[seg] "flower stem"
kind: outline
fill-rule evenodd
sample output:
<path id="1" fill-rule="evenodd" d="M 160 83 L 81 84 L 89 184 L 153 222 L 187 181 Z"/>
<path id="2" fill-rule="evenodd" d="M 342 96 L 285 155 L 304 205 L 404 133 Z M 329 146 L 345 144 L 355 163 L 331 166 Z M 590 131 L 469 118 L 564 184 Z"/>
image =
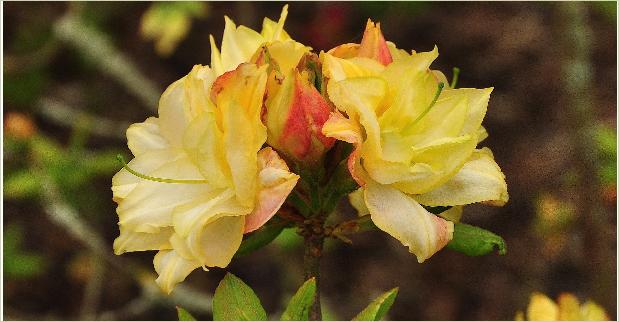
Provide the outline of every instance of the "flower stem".
<path id="1" fill-rule="evenodd" d="M 309 313 L 309 320 L 317 321 L 322 320 L 321 306 L 320 301 L 320 261 L 322 253 L 324 238 L 323 230 L 324 221 L 313 222 L 313 225 L 307 225 L 303 232 L 304 242 L 304 278 L 307 280 L 313 277 L 316 282 L 316 290 L 314 298 L 314 302 Z"/>

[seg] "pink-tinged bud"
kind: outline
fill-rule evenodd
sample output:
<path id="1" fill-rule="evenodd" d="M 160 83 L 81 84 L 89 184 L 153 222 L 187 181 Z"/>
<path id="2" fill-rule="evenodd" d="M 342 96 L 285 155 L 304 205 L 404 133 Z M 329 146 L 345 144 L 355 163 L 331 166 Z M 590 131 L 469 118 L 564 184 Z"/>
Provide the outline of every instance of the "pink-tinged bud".
<path id="1" fill-rule="evenodd" d="M 267 143 L 283 154 L 296 161 L 308 164 L 314 164 L 319 161 L 326 151 L 331 148 L 336 139 L 326 137 L 322 133 L 322 127 L 329 117 L 332 108 L 310 81 L 311 72 L 294 70 L 288 75 L 277 89 L 269 88 L 267 96 L 265 121 L 268 133 Z"/>
<path id="2" fill-rule="evenodd" d="M 380 23 L 375 24 L 369 18 L 364 33 L 357 55 L 359 57 L 364 57 L 373 59 L 384 65 L 390 64 L 393 60 L 386 42 L 380 28 Z"/>

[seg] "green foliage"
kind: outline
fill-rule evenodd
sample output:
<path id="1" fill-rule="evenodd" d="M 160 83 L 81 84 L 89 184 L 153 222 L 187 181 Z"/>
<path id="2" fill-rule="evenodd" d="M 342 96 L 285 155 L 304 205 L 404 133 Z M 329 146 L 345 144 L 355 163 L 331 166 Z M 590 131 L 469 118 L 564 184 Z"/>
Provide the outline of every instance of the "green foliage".
<path id="1" fill-rule="evenodd" d="M 3 181 L 3 194 L 5 198 L 16 198 L 20 199 L 25 198 L 31 198 L 38 195 L 40 187 L 39 181 L 31 171 L 27 170 L 17 170 L 19 171 L 7 173 Z"/>
<path id="2" fill-rule="evenodd" d="M 600 179 L 603 184 L 612 184 L 616 182 L 616 171 L 617 149 L 616 150 L 617 140 L 616 131 L 607 126 L 601 125 L 594 128 L 594 138 L 600 155 L 601 161 L 599 165 L 598 172 Z"/>
<path id="3" fill-rule="evenodd" d="M 180 321 L 196 321 L 196 320 L 189 312 L 182 308 L 178 306 L 175 308 L 177 309 L 178 319 Z"/>
<path id="4" fill-rule="evenodd" d="M 223 320 L 230 321 L 235 320 L 239 321 L 262 320 L 268 319 L 266 313 L 254 291 L 239 278 L 228 272 L 218 286 L 215 292 L 213 300 L 213 316 L 214 320 Z"/>
<path id="5" fill-rule="evenodd" d="M 204 17 L 208 12 L 208 4 L 203 2 L 179 1 L 177 2 L 154 2 L 151 6 L 145 13 L 141 22 L 141 33 L 144 38 L 156 40 L 156 47 L 157 53 L 163 56 L 168 56 L 174 51 L 180 41 L 184 39 L 189 32 L 192 18 Z"/>
<path id="6" fill-rule="evenodd" d="M 19 225 L 14 224 L 5 228 L 3 239 L 3 270 L 6 278 L 29 278 L 41 274 L 47 265 L 47 263 L 44 258 L 40 255 L 27 252 L 21 248 L 24 237 L 23 230 Z"/>
<path id="7" fill-rule="evenodd" d="M 282 315 L 280 319 L 281 320 L 301 321 L 309 319 L 309 311 L 314 302 L 314 298 L 316 291 L 316 282 L 314 278 L 311 278 L 304 283 L 295 294 L 291 299 L 286 309 Z"/>
<path id="8" fill-rule="evenodd" d="M 362 311 L 358 315 L 353 318 L 353 321 L 377 321 L 382 319 L 386 314 L 389 310 L 393 304 L 398 293 L 398 289 L 397 287 L 386 292 L 377 298 L 373 301 Z"/>
<path id="9" fill-rule="evenodd" d="M 36 101 L 40 96 L 49 81 L 48 73 L 41 69 L 33 69 L 28 71 L 12 74 L 5 74 L 4 77 L 3 92 L 5 96 L 5 103 L 12 105 L 17 105 L 26 108 L 33 106 Z"/>
<path id="10" fill-rule="evenodd" d="M 493 251 L 496 245 L 499 255 L 504 255 L 507 251 L 505 241 L 499 236 L 491 232 L 475 226 L 459 223 L 454 223 L 454 228 L 453 239 L 448 243 L 446 247 L 453 250 L 463 253 L 469 256 L 478 256 L 485 255 Z"/>
<path id="11" fill-rule="evenodd" d="M 266 225 L 262 227 L 256 231 L 250 234 L 247 238 L 243 240 L 240 246 L 235 255 L 236 256 L 242 256 L 252 252 L 263 247 L 267 245 L 278 237 L 284 228 L 283 223 L 273 223 L 275 224 Z"/>
<path id="12" fill-rule="evenodd" d="M 303 246 L 303 241 L 302 237 L 297 234 L 295 228 L 285 228 L 280 234 L 274 241 L 274 243 L 286 251 L 291 251 L 299 248 Z"/>

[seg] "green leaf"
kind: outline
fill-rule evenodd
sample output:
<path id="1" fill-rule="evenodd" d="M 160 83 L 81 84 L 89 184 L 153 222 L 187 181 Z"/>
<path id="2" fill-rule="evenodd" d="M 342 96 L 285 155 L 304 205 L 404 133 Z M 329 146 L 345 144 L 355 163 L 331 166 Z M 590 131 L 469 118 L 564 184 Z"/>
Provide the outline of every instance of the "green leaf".
<path id="1" fill-rule="evenodd" d="M 267 245 L 276 238 L 278 237 L 284 228 L 284 224 L 280 223 L 265 226 L 254 232 L 249 235 L 241 244 L 235 255 L 236 256 L 242 256 L 252 252 Z"/>
<path id="2" fill-rule="evenodd" d="M 245 321 L 254 320 L 267 320 L 267 315 L 254 291 L 239 278 L 228 272 L 218 286 L 215 292 L 213 300 L 213 319 L 230 321 L 235 320 Z"/>
<path id="3" fill-rule="evenodd" d="M 304 283 L 295 294 L 291 299 L 286 309 L 279 320 L 301 321 L 309 319 L 309 311 L 314 302 L 314 298 L 316 291 L 316 282 L 314 278 L 311 278 Z"/>
<path id="4" fill-rule="evenodd" d="M 21 198 L 27 198 L 36 196 L 39 192 L 40 186 L 40 179 L 39 181 L 32 171 L 26 170 L 21 170 L 5 175 L 4 180 L 4 188 L 3 193 L 4 197 L 8 199 Z"/>
<path id="5" fill-rule="evenodd" d="M 176 306 L 179 321 L 196 321 L 196 320 L 189 312 L 182 308 L 178 306 Z"/>
<path id="6" fill-rule="evenodd" d="M 453 238 L 446 247 L 453 250 L 463 253 L 469 256 L 478 256 L 485 255 L 493 251 L 496 245 L 499 255 L 504 255 L 507 251 L 505 242 L 503 238 L 491 232 L 478 227 L 460 223 L 454 223 L 454 229 Z"/>
<path id="7" fill-rule="evenodd" d="M 388 311 L 391 307 L 394 302 L 398 292 L 398 288 L 397 287 L 386 292 L 377 298 L 373 301 L 362 311 L 355 317 L 354 316 L 353 321 L 377 321 L 383 318 Z"/>

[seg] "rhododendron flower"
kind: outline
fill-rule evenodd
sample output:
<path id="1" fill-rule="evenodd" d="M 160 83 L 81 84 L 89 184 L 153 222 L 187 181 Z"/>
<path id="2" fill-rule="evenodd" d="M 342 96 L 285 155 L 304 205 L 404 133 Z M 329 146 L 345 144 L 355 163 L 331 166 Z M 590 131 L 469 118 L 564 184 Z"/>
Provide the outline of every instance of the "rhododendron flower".
<path id="1" fill-rule="evenodd" d="M 527 320 L 534 321 L 571 321 L 575 320 L 588 321 L 607 321 L 609 318 L 604 309 L 592 301 L 588 301 L 581 305 L 578 299 L 572 293 L 562 293 L 558 298 L 558 303 L 556 303 L 545 295 L 537 292 L 532 294 L 530 300 L 526 313 Z M 516 315 L 515 320 L 525 320 L 524 313 L 520 311 Z"/>
<path id="2" fill-rule="evenodd" d="M 481 126 L 492 89 L 450 88 L 443 73 L 428 69 L 438 55 L 438 50 L 408 54 L 385 41 L 378 27 L 368 21 L 361 45 L 347 44 L 322 54 L 323 72 L 328 81 L 327 88 L 329 98 L 339 111 L 332 114 L 322 129 L 325 135 L 354 144 L 355 148 L 349 158 L 349 169 L 353 177 L 362 187 L 355 200 L 362 199 L 376 226 L 398 239 L 422 262 L 446 245 L 452 237 L 453 223 L 429 212 L 422 206 L 459 206 L 479 202 L 487 202 L 498 205 L 504 204 L 508 198 L 505 180 L 489 149 L 475 149 L 485 132 Z"/>
<path id="3" fill-rule="evenodd" d="M 288 167 L 271 148 L 261 148 L 266 140 L 266 129 L 260 118 L 267 75 L 266 68 L 250 64 L 242 64 L 237 68 L 217 78 L 215 72 L 209 67 L 195 66 L 189 74 L 171 85 L 161 97 L 158 118 L 148 118 L 145 122 L 134 124 L 127 130 L 128 146 L 135 157 L 127 167 L 114 176 L 112 188 L 119 218 L 120 236 L 113 242 L 116 254 L 132 251 L 159 250 L 154 260 L 155 269 L 159 275 L 156 282 L 168 293 L 192 271 L 199 267 L 226 267 L 240 245 L 244 233 L 252 231 L 264 224 L 279 208 L 298 180 L 298 176 L 289 172 Z"/>

